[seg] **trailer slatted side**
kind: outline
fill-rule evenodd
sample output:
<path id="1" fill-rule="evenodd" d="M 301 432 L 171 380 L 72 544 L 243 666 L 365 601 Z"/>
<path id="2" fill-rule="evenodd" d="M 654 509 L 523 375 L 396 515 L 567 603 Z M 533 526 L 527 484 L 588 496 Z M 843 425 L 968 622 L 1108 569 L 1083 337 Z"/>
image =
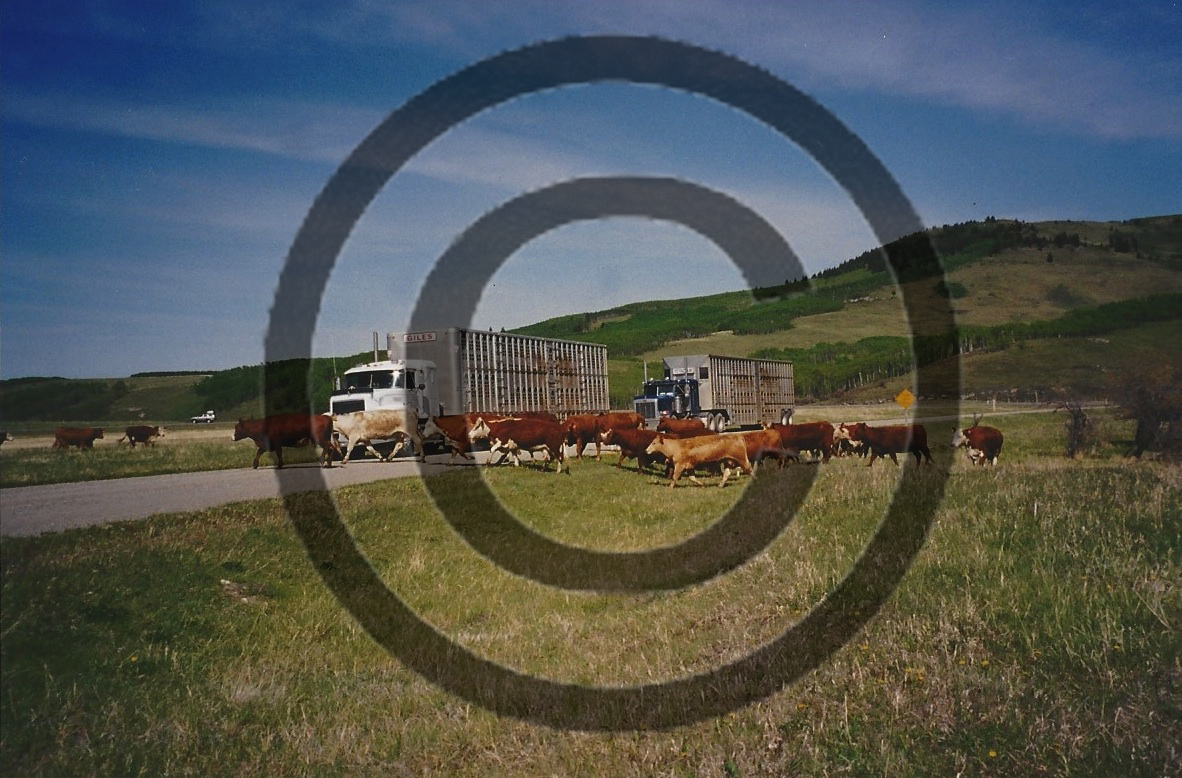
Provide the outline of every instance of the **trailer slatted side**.
<path id="1" fill-rule="evenodd" d="M 460 355 L 460 373 L 463 377 L 463 395 L 460 401 L 464 412 L 481 412 L 546 411 L 562 417 L 576 413 L 608 411 L 607 346 L 508 334 L 467 330 L 448 331 L 454 335 Z"/>

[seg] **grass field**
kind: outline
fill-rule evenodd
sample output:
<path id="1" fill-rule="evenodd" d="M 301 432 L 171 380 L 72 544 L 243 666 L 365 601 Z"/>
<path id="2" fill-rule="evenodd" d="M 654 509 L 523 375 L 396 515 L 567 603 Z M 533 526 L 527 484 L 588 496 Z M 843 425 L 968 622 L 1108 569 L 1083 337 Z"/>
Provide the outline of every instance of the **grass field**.
<path id="1" fill-rule="evenodd" d="M 1128 425 L 1096 411 L 1101 444 L 1085 461 L 1063 460 L 1062 414 L 1005 417 L 1006 447 L 998 468 L 971 468 L 959 452 L 926 544 L 891 600 L 867 627 L 828 661 L 787 689 L 730 714 L 658 732 L 568 732 L 494 715 L 440 690 L 385 653 L 327 591 L 277 500 L 4 542 L 0 634 L 0 768 L 7 774 L 676 775 L 1167 775 L 1182 767 L 1182 695 L 1179 530 L 1182 475 L 1176 467 L 1121 458 Z M 816 482 L 790 527 L 765 552 L 737 570 L 686 590 L 634 594 L 578 593 L 546 587 L 507 573 L 471 551 L 439 517 L 420 482 L 408 478 L 337 491 L 338 509 L 360 548 L 383 580 L 427 621 L 471 650 L 517 670 L 575 684 L 637 684 L 682 677 L 741 656 L 786 630 L 827 595 L 872 536 L 900 476 L 924 489 L 937 487 L 934 473 L 841 459 L 816 469 Z M 584 461 L 567 477 L 525 469 L 486 471 L 487 481 L 522 521 L 556 540 L 597 549 L 642 549 L 683 540 L 709 525 L 745 492 L 742 487 L 665 489 L 656 478 Z M 805 467 L 760 474 L 748 489 L 753 511 L 775 510 Z M 439 476 L 464 504 L 472 470 Z"/>
<path id="2" fill-rule="evenodd" d="M 0 488 L 187 472 L 194 472 L 249 467 L 255 450 L 252 441 L 231 442 L 233 423 L 218 423 L 211 425 L 178 425 L 167 430 L 154 446 L 137 446 L 134 450 L 118 442 L 125 425 L 107 425 L 104 438 L 96 441 L 93 450 L 52 450 L 52 428 L 39 423 L 35 429 L 16 429 L 14 441 L 5 444 L 0 458 Z M 309 447 L 284 450 L 285 463 L 313 462 L 317 454 Z M 273 464 L 273 455 L 267 453 L 262 460 L 265 465 Z"/>

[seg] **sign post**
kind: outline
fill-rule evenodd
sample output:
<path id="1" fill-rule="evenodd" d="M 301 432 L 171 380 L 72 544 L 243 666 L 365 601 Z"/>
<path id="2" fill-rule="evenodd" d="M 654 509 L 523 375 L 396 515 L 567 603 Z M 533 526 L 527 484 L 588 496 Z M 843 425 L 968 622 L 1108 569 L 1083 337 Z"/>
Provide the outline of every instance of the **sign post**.
<path id="1" fill-rule="evenodd" d="M 903 409 L 905 421 L 907 420 L 909 411 L 915 400 L 914 394 L 909 390 L 905 388 L 895 397 L 895 402 Z"/>

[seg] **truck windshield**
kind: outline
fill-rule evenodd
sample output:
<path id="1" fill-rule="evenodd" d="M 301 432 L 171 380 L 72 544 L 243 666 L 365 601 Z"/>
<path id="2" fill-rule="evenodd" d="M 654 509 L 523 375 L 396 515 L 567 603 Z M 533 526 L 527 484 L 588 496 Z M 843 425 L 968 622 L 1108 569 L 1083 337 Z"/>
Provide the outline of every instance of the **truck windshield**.
<path id="1" fill-rule="evenodd" d="M 370 371 L 351 373 L 345 376 L 345 392 L 363 391 L 377 389 L 388 389 L 394 387 L 394 374 L 391 370 L 383 371 Z"/>
<path id="2" fill-rule="evenodd" d="M 650 381 L 644 387 L 643 397 L 657 397 L 663 394 L 672 394 L 675 387 L 675 382 L 671 380 L 666 380 L 662 381 Z"/>

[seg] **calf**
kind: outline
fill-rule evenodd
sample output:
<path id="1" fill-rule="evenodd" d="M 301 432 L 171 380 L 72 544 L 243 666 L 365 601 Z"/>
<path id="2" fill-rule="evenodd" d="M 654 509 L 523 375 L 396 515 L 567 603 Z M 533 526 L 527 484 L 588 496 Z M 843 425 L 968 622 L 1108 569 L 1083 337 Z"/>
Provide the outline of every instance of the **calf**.
<path id="1" fill-rule="evenodd" d="M 486 438 L 490 441 L 492 453 L 501 450 L 513 457 L 515 466 L 520 466 L 520 451 L 543 451 L 549 456 L 542 469 L 548 469 L 551 458 L 557 462 L 557 472 L 561 473 L 565 464 L 567 473 L 570 473 L 569 464 L 565 463 L 565 449 L 566 429 L 563 425 L 539 419 L 505 419 L 497 421 L 488 421 L 480 417 L 469 433 L 470 439 Z"/>
<path id="2" fill-rule="evenodd" d="M 670 488 L 674 487 L 682 474 L 688 469 L 690 473 L 689 477 L 695 484 L 702 485 L 691 472 L 695 467 L 717 462 L 723 469 L 723 477 L 719 487 L 723 487 L 733 471 L 727 464 L 734 462 L 743 473 L 751 474 L 752 468 L 744 439 L 740 435 L 713 434 L 688 438 L 673 438 L 660 432 L 646 450 L 649 455 L 661 453 L 674 464 Z"/>
<path id="3" fill-rule="evenodd" d="M 95 440 L 104 437 L 104 429 L 85 427 L 85 428 L 62 427 L 55 430 L 52 449 L 66 449 L 74 445 L 80 450 L 88 450 L 92 448 Z"/>
<path id="4" fill-rule="evenodd" d="M 257 469 L 262 455 L 266 450 L 274 453 L 278 470 L 283 467 L 282 448 L 314 444 L 320 447 L 323 467 L 331 467 L 334 453 L 339 454 L 339 449 L 333 439 L 333 419 L 331 415 L 317 414 L 298 414 L 291 413 L 266 416 L 262 419 L 238 419 L 231 440 L 238 441 L 249 437 L 256 445 L 252 468 Z"/>
<path id="5" fill-rule="evenodd" d="M 855 442 L 846 438 L 837 437 L 837 428 L 835 428 L 835 433 L 834 448 L 833 452 L 835 456 L 843 457 L 856 455 L 864 458 L 866 455 L 866 447 L 859 441 Z"/>
<path id="6" fill-rule="evenodd" d="M 925 457 L 929 465 L 933 462 L 927 443 L 926 430 L 923 425 L 904 425 L 870 426 L 863 422 L 852 424 L 841 424 L 835 433 L 838 437 L 862 443 L 870 453 L 870 460 L 868 466 L 872 466 L 876 458 L 888 456 L 898 465 L 897 454 L 910 452 L 915 456 L 917 463 L 922 463 Z"/>
<path id="7" fill-rule="evenodd" d="M 972 427 L 964 429 L 954 427 L 952 444 L 953 448 L 962 447 L 967 448 L 969 458 L 972 464 L 985 464 L 996 465 L 1003 443 L 1004 437 L 1000 430 L 989 426 L 978 426 L 975 422 Z"/>
<path id="8" fill-rule="evenodd" d="M 390 460 L 402 449 L 405 440 L 411 440 L 420 462 L 425 462 L 425 450 L 418 426 L 418 418 L 415 411 L 405 410 L 380 410 L 360 411 L 332 416 L 332 422 L 337 432 L 347 440 L 342 465 L 347 464 L 353 449 L 362 443 L 369 452 L 383 462 Z M 373 447 L 373 441 L 397 439 L 399 444 L 387 456 L 383 456 Z"/>
<path id="9" fill-rule="evenodd" d="M 139 425 L 134 425 L 126 428 L 124 436 L 116 442 L 120 443 L 127 441 L 130 448 L 134 449 L 137 443 L 154 446 L 154 438 L 165 436 L 165 428 L 157 426 Z"/>
<path id="10" fill-rule="evenodd" d="M 643 472 L 651 464 L 666 460 L 662 454 L 649 454 L 646 449 L 655 440 L 659 433 L 645 428 L 628 429 L 609 429 L 602 434 L 601 441 L 606 445 L 616 445 L 619 449 L 619 458 L 615 466 L 622 467 L 623 459 L 634 458 L 638 461 L 638 472 Z"/>
<path id="11" fill-rule="evenodd" d="M 8 432 L 0 429 L 0 444 L 10 441 L 14 439 L 12 435 Z"/>

